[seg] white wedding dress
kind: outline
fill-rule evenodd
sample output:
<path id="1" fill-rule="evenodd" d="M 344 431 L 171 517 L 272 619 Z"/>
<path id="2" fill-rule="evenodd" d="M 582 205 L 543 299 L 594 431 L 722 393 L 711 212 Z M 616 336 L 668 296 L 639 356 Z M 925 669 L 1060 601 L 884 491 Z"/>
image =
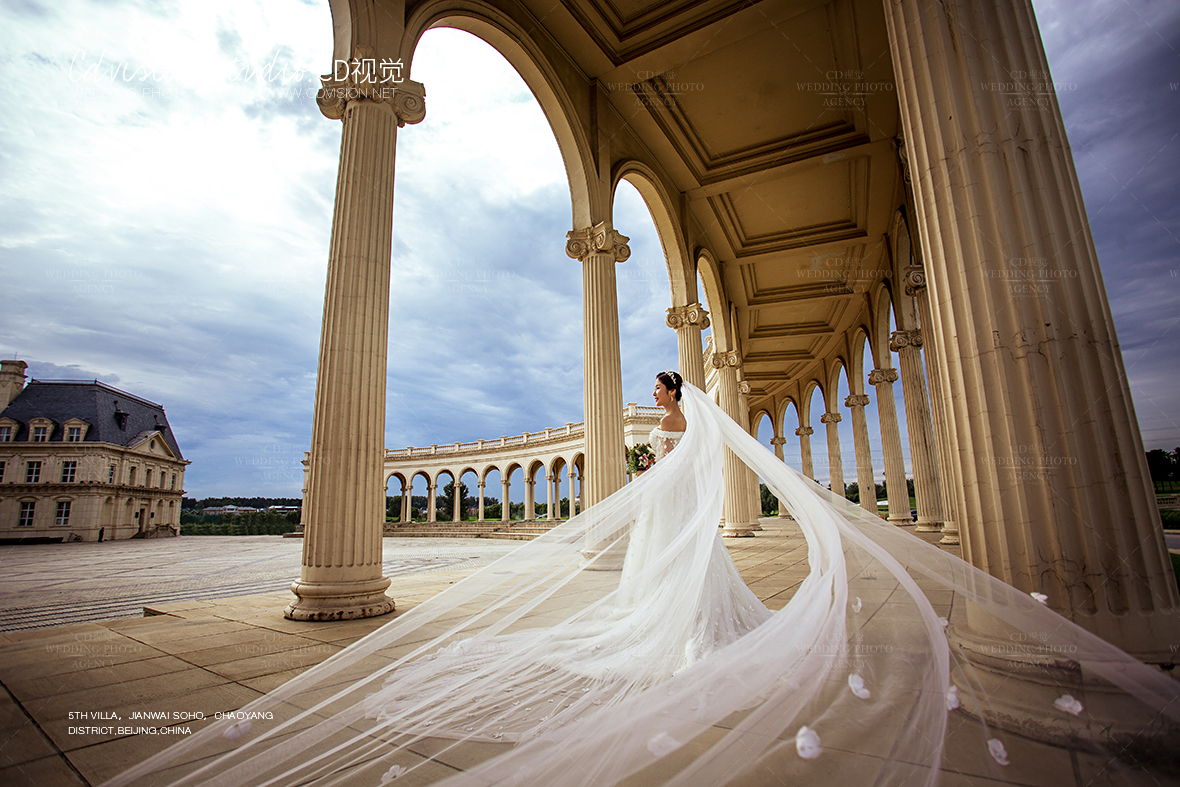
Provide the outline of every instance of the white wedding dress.
<path id="1" fill-rule="evenodd" d="M 1180 684 L 1142 665 L 1019 591 L 822 489 L 775 458 L 697 388 L 683 386 L 687 430 L 682 435 L 654 431 L 655 467 L 605 500 L 397 617 L 378 630 L 242 709 L 248 718 L 217 722 L 112 780 L 109 785 L 377 785 L 400 781 L 454 785 L 612 785 L 639 773 L 644 784 L 809 783 L 935 785 L 951 715 L 986 706 L 989 697 L 953 637 L 969 622 L 1067 654 L 1085 681 L 1100 677 L 1122 694 L 1125 729 L 1149 731 L 1180 721 Z M 718 535 L 723 499 L 722 456 L 727 446 L 787 504 L 807 541 L 807 575 L 784 607 L 771 614 L 743 583 Z M 1003 748 L 1007 734 L 956 714 L 954 729 L 978 729 L 978 745 L 1000 769 L 1022 763 Z M 1109 750 L 1106 774 L 1120 775 L 1115 743 L 1090 740 L 1079 732 L 1080 751 Z M 926 593 L 953 598 L 949 621 L 935 613 Z M 1084 717 L 1081 702 L 1045 707 L 1043 713 Z"/>

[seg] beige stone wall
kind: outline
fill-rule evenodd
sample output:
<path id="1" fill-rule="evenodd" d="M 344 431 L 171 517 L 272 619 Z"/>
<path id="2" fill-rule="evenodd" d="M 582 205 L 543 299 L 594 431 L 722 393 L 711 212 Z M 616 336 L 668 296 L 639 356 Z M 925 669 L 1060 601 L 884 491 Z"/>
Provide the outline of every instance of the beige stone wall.
<path id="1" fill-rule="evenodd" d="M 0 443 L 0 462 L 5 463 L 0 485 L 0 538 L 71 538 L 74 534 L 87 541 L 97 541 L 101 529 L 103 539 L 130 538 L 141 530 L 140 513 L 146 530 L 161 525 L 179 528 L 185 469 L 189 462 L 175 458 L 161 438 L 147 438 L 135 447 L 123 447 L 108 443 L 20 442 Z M 31 526 L 20 526 L 21 502 L 34 502 L 34 517 Z M 56 516 L 59 501 L 71 503 L 68 523 L 58 526 Z M 26 483 L 28 462 L 41 462 L 39 477 L 35 483 Z M 75 462 L 74 481 L 63 481 L 63 468 L 67 462 Z"/>

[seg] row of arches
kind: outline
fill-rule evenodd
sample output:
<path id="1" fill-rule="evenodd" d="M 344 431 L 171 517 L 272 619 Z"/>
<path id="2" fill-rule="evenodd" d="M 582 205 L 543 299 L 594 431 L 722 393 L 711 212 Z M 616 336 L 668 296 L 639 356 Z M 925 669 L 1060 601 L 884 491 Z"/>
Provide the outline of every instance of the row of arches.
<path id="1" fill-rule="evenodd" d="M 438 522 L 532 521 L 538 519 L 537 510 L 544 505 L 544 519 L 554 521 L 572 516 L 579 511 L 580 485 L 584 475 L 584 452 L 578 452 L 568 456 L 558 455 L 546 459 L 516 460 L 466 466 L 459 470 L 446 467 L 433 469 L 396 470 L 386 475 L 387 519 L 407 525 L 415 521 Z M 512 499 L 512 488 L 520 489 L 515 504 Z M 440 497 L 451 510 L 440 510 Z M 443 494 L 449 484 L 451 493 Z M 544 495 L 537 494 L 543 485 Z M 453 493 L 457 485 L 460 495 Z"/>

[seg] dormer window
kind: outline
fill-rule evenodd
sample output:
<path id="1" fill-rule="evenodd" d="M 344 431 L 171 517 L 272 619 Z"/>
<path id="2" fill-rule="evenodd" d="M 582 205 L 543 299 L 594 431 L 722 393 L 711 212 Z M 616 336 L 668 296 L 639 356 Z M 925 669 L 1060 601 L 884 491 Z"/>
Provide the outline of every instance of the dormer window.
<path id="1" fill-rule="evenodd" d="M 29 441 L 39 443 L 47 442 L 54 431 L 54 422 L 45 417 L 39 417 L 29 420 Z"/>
<path id="2" fill-rule="evenodd" d="M 62 423 L 65 437 L 65 442 L 84 442 L 90 424 L 78 418 L 72 418 Z"/>
<path id="3" fill-rule="evenodd" d="M 12 438 L 13 430 L 11 426 L 0 426 L 0 442 L 11 442 Z"/>

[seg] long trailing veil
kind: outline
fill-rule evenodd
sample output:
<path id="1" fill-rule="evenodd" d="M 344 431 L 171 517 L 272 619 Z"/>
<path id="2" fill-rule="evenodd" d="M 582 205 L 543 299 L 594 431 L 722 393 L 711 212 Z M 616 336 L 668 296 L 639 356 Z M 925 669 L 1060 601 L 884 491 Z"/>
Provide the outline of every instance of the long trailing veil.
<path id="1" fill-rule="evenodd" d="M 936 783 L 948 735 L 975 737 L 954 747 L 976 746 L 999 775 L 1031 765 L 1022 737 L 985 721 L 997 690 L 1028 685 L 1020 694 L 1070 757 L 1105 757 L 1105 775 L 1131 774 L 1122 764 L 1180 721 L 1180 685 L 1066 620 L 1030 597 L 836 496 L 778 461 L 697 388 L 684 385 L 687 431 L 676 449 L 633 484 L 396 618 L 324 662 L 243 708 L 239 719 L 217 722 L 119 776 L 109 785 L 379 785 L 385 783 L 607 785 L 622 782 L 679 785 L 800 782 L 906 785 Z M 786 505 L 806 538 L 809 572 L 786 606 L 770 614 L 742 583 L 717 533 L 723 494 L 721 463 L 725 445 L 758 474 Z M 1012 643 L 1024 674 L 992 681 L 996 657 L 978 642 Z"/>

